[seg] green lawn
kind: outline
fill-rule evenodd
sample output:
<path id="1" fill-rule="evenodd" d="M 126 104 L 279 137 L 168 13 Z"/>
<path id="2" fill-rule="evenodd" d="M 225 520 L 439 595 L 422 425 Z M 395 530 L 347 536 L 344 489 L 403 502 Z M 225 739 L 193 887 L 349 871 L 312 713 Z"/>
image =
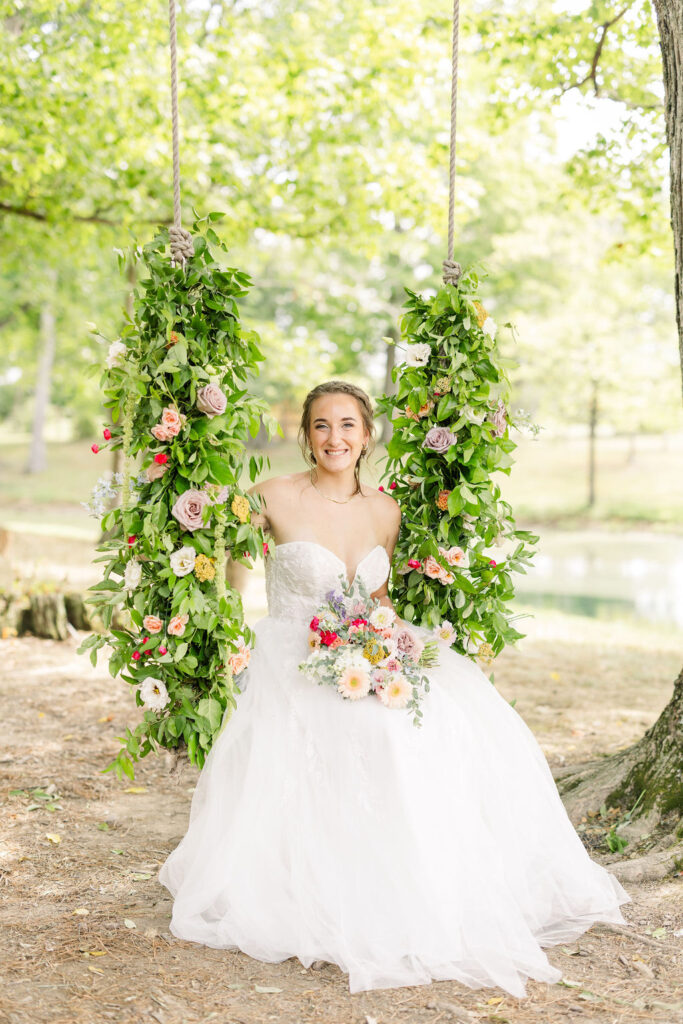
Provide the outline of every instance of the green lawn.
<path id="1" fill-rule="evenodd" d="M 498 474 L 503 496 L 511 503 L 519 522 L 549 522 L 570 529 L 598 521 L 623 526 L 650 523 L 683 531 L 683 435 L 666 438 L 640 437 L 636 440 L 635 453 L 630 459 L 627 439 L 607 439 L 598 443 L 597 499 L 594 510 L 586 510 L 586 441 L 546 438 L 521 440 L 516 453 L 516 463 L 510 476 Z M 87 442 L 48 444 L 48 469 L 35 477 L 22 472 L 28 450 L 26 444 L 0 444 L 0 524 L 19 529 L 22 524 L 79 533 L 96 531 L 97 524 L 78 503 L 88 500 L 97 478 L 111 468 L 111 456 L 105 452 L 93 455 Z M 298 471 L 305 466 L 295 441 L 270 447 L 271 468 L 266 476 Z M 381 467 L 375 466 L 374 474 L 370 469 L 364 474 L 368 483 L 379 486 Z M 379 446 L 374 461 L 384 454 Z"/>

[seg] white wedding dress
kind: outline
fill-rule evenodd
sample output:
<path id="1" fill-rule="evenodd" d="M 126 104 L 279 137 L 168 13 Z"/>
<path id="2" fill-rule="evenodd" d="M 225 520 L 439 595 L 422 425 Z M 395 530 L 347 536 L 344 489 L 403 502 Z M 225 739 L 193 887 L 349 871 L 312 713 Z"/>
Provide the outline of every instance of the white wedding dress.
<path id="1" fill-rule="evenodd" d="M 615 877 L 589 857 L 566 813 L 544 755 L 524 720 L 471 660 L 442 646 L 438 666 L 429 670 L 431 689 L 422 699 L 423 725 L 415 728 L 409 711 L 386 708 L 374 694 L 355 701 L 344 700 L 333 687 L 314 683 L 297 670 L 308 653 L 308 624 L 317 605 L 347 570 L 337 555 L 315 542 L 302 540 L 279 544 L 265 561 L 269 614 L 255 623 L 256 642 L 231 719 L 215 742 L 197 782 L 186 835 L 163 864 L 158 878 L 175 896 L 170 929 L 175 936 L 217 948 L 239 949 L 260 961 L 277 962 L 296 956 L 306 968 L 317 959 L 337 964 L 349 977 L 350 992 L 454 979 L 472 988 L 499 986 L 518 998 L 526 995 L 526 977 L 554 983 L 562 977 L 540 947 L 576 939 L 596 921 L 626 924 L 619 907 L 631 899 Z M 387 579 L 390 559 L 379 544 L 365 555 L 355 571 L 372 593 Z"/>

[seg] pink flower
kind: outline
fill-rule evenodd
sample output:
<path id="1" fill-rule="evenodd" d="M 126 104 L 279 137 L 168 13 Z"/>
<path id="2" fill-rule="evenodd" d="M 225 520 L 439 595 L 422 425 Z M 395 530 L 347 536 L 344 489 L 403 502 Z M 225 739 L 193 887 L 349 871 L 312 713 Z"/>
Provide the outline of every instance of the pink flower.
<path id="1" fill-rule="evenodd" d="M 155 634 L 160 632 L 163 626 L 162 620 L 156 616 L 152 615 L 148 615 L 143 618 L 143 627 L 151 634 Z"/>
<path id="2" fill-rule="evenodd" d="M 392 481 L 389 486 L 389 487 L 391 490 L 395 489 L 397 485 L 396 481 Z"/>
<path id="3" fill-rule="evenodd" d="M 421 561 L 416 559 L 408 559 L 407 565 L 412 569 L 417 569 L 421 568 Z"/>
<path id="4" fill-rule="evenodd" d="M 263 542 L 263 553 L 264 557 L 267 555 L 269 551 L 269 547 L 267 542 Z"/>
<path id="5" fill-rule="evenodd" d="M 146 470 L 146 476 L 148 481 L 151 482 L 162 477 L 166 472 L 170 466 L 163 464 L 159 464 L 155 462 L 150 465 Z"/>
<path id="6" fill-rule="evenodd" d="M 141 652 L 137 650 L 133 651 L 131 656 L 133 660 L 138 661 L 141 657 Z"/>
<path id="7" fill-rule="evenodd" d="M 402 655 L 416 662 L 418 661 L 424 646 L 415 633 L 406 627 L 399 627 L 393 635 L 397 651 Z"/>
<path id="8" fill-rule="evenodd" d="M 172 617 L 167 626 L 167 634 L 175 636 L 181 636 L 184 634 L 186 626 L 189 620 L 189 615 L 179 615 Z"/>
<path id="9" fill-rule="evenodd" d="M 224 412 L 227 406 L 227 398 L 223 391 L 215 383 L 210 383 L 197 390 L 196 401 L 197 408 L 211 418 Z"/>
<path id="10" fill-rule="evenodd" d="M 453 584 L 455 578 L 453 574 L 449 571 L 443 570 L 438 578 L 441 583 L 445 585 Z"/>
<path id="11" fill-rule="evenodd" d="M 160 465 L 165 465 L 168 461 L 168 455 L 165 453 L 157 453 L 154 457 L 154 462 Z"/>
<path id="12" fill-rule="evenodd" d="M 332 645 L 333 641 L 337 638 L 337 634 L 332 631 L 322 631 L 320 635 L 321 637 L 321 643 L 328 647 Z"/>
<path id="13" fill-rule="evenodd" d="M 385 661 L 383 666 L 385 670 L 392 672 L 396 672 L 400 671 L 401 667 L 399 660 L 394 657 L 390 657 Z"/>
<path id="14" fill-rule="evenodd" d="M 91 449 L 93 453 L 98 453 L 100 449 L 98 445 L 94 443 L 94 444 L 91 445 Z"/>
<path id="15" fill-rule="evenodd" d="M 439 577 L 443 571 L 442 567 L 435 557 L 430 555 L 424 561 L 424 573 L 430 578 L 435 579 Z"/>
<path id="16" fill-rule="evenodd" d="M 132 547 L 135 543 L 137 539 L 136 535 L 130 535 L 128 538 L 127 542 L 129 547 Z"/>
<path id="17" fill-rule="evenodd" d="M 105 440 L 107 440 L 111 439 L 112 435 L 111 431 L 108 427 L 103 430 L 103 436 Z"/>
<path id="18" fill-rule="evenodd" d="M 497 565 L 497 563 L 494 559 L 490 559 L 489 564 L 490 565 L 494 567 L 498 566 Z"/>
<path id="19" fill-rule="evenodd" d="M 173 406 L 168 406 L 162 411 L 161 423 L 166 429 L 170 437 L 177 436 L 182 428 L 186 417 L 182 416 Z"/>
<path id="20" fill-rule="evenodd" d="M 178 497 L 170 511 L 183 529 L 193 531 L 204 527 L 203 516 L 203 508 L 212 501 L 206 492 L 190 488 Z"/>
<path id="21" fill-rule="evenodd" d="M 158 650 L 159 650 L 159 654 L 162 656 L 166 654 L 167 652 L 167 648 L 163 646 L 160 646 Z"/>
<path id="22" fill-rule="evenodd" d="M 407 680 L 402 674 L 397 672 L 389 675 L 380 695 L 382 702 L 386 707 L 393 708 L 405 708 L 410 698 L 411 687 Z"/>
<path id="23" fill-rule="evenodd" d="M 380 491 L 384 491 L 384 488 L 381 484 L 378 489 Z"/>
<path id="24" fill-rule="evenodd" d="M 151 428 L 152 435 L 159 441 L 164 442 L 170 440 L 172 436 L 163 424 L 157 424 Z"/>
<path id="25" fill-rule="evenodd" d="M 238 650 L 230 655 L 228 661 L 229 667 L 233 675 L 237 675 L 246 668 L 249 663 L 251 654 L 251 649 L 245 643 L 241 636 L 238 641 Z"/>
<path id="26" fill-rule="evenodd" d="M 463 566 L 466 562 L 466 553 L 460 546 L 453 546 L 448 549 L 439 548 L 439 552 L 445 559 L 450 566 Z"/>
<path id="27" fill-rule="evenodd" d="M 311 621 L 308 627 L 312 630 L 318 630 L 319 624 L 319 618 L 315 616 L 314 616 Z"/>
<path id="28" fill-rule="evenodd" d="M 428 431 L 423 442 L 423 447 L 430 449 L 438 453 L 444 453 L 457 439 L 457 435 L 444 426 L 435 426 Z"/>
<path id="29" fill-rule="evenodd" d="M 328 645 L 330 649 L 335 649 L 343 644 L 342 638 L 336 635 L 332 642 Z"/>
<path id="30" fill-rule="evenodd" d="M 370 687 L 370 676 L 362 668 L 350 667 L 344 670 L 337 683 L 337 689 L 344 697 L 354 700 L 365 696 L 369 693 Z"/>
<path id="31" fill-rule="evenodd" d="M 491 421 L 494 427 L 492 433 L 492 437 L 501 437 L 504 435 L 507 425 L 507 411 L 503 402 L 500 398 L 498 401 L 497 407 L 492 416 Z"/>

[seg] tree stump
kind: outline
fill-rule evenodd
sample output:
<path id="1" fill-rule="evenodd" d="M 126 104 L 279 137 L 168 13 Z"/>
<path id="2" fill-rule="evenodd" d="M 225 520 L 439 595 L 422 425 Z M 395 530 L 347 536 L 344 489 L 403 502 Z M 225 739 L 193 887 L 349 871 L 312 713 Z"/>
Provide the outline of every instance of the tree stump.
<path id="1" fill-rule="evenodd" d="M 64 640 L 68 638 L 67 616 L 63 594 L 51 593 L 49 594 L 30 594 L 30 604 L 24 615 L 22 625 L 36 636 L 58 640 Z"/>
<path id="2" fill-rule="evenodd" d="M 75 629 L 85 631 L 91 631 L 93 628 L 92 616 L 89 607 L 85 603 L 83 594 L 76 592 L 64 593 L 64 602 L 68 621 L 73 625 Z"/>

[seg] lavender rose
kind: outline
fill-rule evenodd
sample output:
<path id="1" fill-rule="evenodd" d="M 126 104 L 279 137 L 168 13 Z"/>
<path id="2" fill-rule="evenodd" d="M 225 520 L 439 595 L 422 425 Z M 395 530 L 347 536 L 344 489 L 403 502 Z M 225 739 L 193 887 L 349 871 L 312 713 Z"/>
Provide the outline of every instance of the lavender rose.
<path id="1" fill-rule="evenodd" d="M 171 510 L 172 515 L 176 518 L 182 528 L 188 530 L 193 531 L 204 527 L 202 512 L 205 505 L 211 503 L 207 492 L 194 489 L 189 489 L 178 497 Z"/>
<path id="2" fill-rule="evenodd" d="M 457 439 L 457 435 L 448 428 L 440 426 L 435 426 L 430 429 L 426 435 L 422 446 L 428 448 L 436 452 L 441 453 L 445 452 Z"/>
<path id="3" fill-rule="evenodd" d="M 224 412 L 227 406 L 227 400 L 226 396 L 216 384 L 210 383 L 197 390 L 196 402 L 197 408 L 211 418 Z"/>
<path id="4" fill-rule="evenodd" d="M 400 627 L 393 633 L 392 638 L 396 648 L 403 656 L 408 658 L 417 663 L 423 650 L 424 645 L 412 631 L 406 627 Z"/>

